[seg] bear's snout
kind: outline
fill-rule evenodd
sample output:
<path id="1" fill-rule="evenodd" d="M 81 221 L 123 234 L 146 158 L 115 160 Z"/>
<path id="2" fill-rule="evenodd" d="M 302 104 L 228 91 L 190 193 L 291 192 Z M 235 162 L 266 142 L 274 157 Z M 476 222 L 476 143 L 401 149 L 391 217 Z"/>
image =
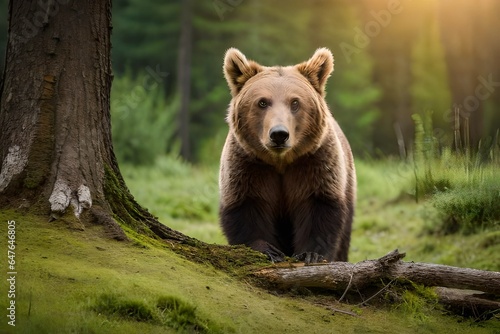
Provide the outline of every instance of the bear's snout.
<path id="1" fill-rule="evenodd" d="M 272 143 L 276 146 L 283 146 L 288 139 L 289 137 L 289 133 L 286 127 L 282 125 L 279 125 L 272 127 L 269 132 L 269 136 Z"/>

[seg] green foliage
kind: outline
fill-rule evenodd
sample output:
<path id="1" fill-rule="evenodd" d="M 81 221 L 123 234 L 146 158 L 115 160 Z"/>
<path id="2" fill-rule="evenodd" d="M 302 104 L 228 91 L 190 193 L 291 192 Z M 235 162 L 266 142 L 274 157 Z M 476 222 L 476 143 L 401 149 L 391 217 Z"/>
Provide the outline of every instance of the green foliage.
<path id="1" fill-rule="evenodd" d="M 470 233 L 486 227 L 497 227 L 500 222 L 500 180 L 497 175 L 498 165 L 495 156 L 498 148 L 494 142 L 481 149 L 472 155 L 468 149 L 465 154 L 451 152 L 451 148 L 442 148 L 439 155 L 437 145 L 433 135 L 432 112 L 427 111 L 423 118 L 419 115 L 412 115 L 415 122 L 414 170 L 415 180 L 415 196 L 417 200 L 426 196 L 430 198 L 430 202 L 438 209 L 440 222 L 431 228 L 444 233 L 451 233 L 459 231 Z"/>
<path id="2" fill-rule="evenodd" d="M 156 0 L 114 0 L 113 5 L 113 29 L 112 40 L 113 50 L 112 54 L 114 70 L 121 76 L 130 68 L 134 69 L 134 74 L 139 73 L 148 67 L 154 69 L 158 68 L 169 73 L 175 73 L 177 54 L 175 48 L 178 42 L 180 30 L 179 18 L 180 8 L 180 2 L 176 2 Z"/>
<path id="3" fill-rule="evenodd" d="M 409 187 L 409 181 L 413 174 L 413 170 L 412 165 L 396 158 L 389 158 L 384 160 L 371 160 L 357 159 L 355 163 L 358 185 L 357 184 L 358 196 L 358 201 L 369 201 L 375 198 L 380 200 L 389 202 L 400 196 L 403 188 L 404 193 L 409 191 L 404 188 Z"/>
<path id="4" fill-rule="evenodd" d="M 338 46 L 340 41 L 350 39 L 352 34 L 345 27 L 362 23 L 353 3 L 346 1 L 319 1 L 317 7 L 298 0 L 285 2 L 260 0 L 249 3 L 198 2 L 192 6 L 192 24 L 191 97 L 189 103 L 189 127 L 193 161 L 214 162 L 219 158 L 211 150 L 220 147 L 220 134 L 228 130 L 224 120 L 228 104 L 231 98 L 221 69 L 224 52 L 231 46 L 240 48 L 250 59 L 254 59 L 266 65 L 289 65 L 303 61 L 310 57 L 316 48 L 323 46 L 329 47 L 336 54 L 336 71 L 329 85 L 328 101 L 352 143 L 356 152 L 364 153 L 372 150 L 371 139 L 374 121 L 378 116 L 376 104 L 380 92 L 372 82 L 372 71 L 373 63 L 367 48 L 360 51 L 348 65 Z M 119 3 L 114 9 L 115 25 L 113 42 L 115 47 L 114 58 L 118 74 L 124 72 L 124 64 L 132 67 L 133 73 L 158 64 L 162 70 L 168 72 L 166 98 L 171 100 L 176 93 L 175 86 L 177 78 L 176 68 L 179 44 L 180 20 L 175 19 L 179 16 L 180 3 L 161 4 L 154 0 L 150 2 L 132 0 Z M 329 15 L 317 15 L 320 8 L 322 12 Z"/>
<path id="5" fill-rule="evenodd" d="M 437 307 L 438 298 L 435 292 L 431 289 L 417 284 L 411 283 L 411 289 L 404 289 L 401 298 L 401 302 L 395 305 L 395 309 L 402 311 L 410 318 L 420 324 L 424 323 L 428 318 L 428 314 Z"/>
<path id="6" fill-rule="evenodd" d="M 174 135 L 176 128 L 174 120 L 178 103 L 176 99 L 167 104 L 161 86 L 149 73 L 142 73 L 134 78 L 128 73 L 115 79 L 112 88 L 111 99 L 112 133 L 115 152 L 120 162 L 127 162 L 135 164 L 153 164 L 155 159 L 158 155 L 163 154 L 168 150 L 174 153 L 178 150 Z"/>
<path id="7" fill-rule="evenodd" d="M 427 110 L 423 117 L 418 114 L 414 114 L 412 117 L 415 123 L 415 128 L 414 155 L 413 159 L 414 163 L 415 185 L 415 198 L 418 200 L 435 192 L 444 190 L 450 187 L 450 183 L 446 175 L 442 178 L 436 178 L 433 174 L 434 169 L 432 163 L 437 157 L 437 147 L 435 139 L 433 135 L 432 114 L 432 111 Z"/>
<path id="8" fill-rule="evenodd" d="M 215 135 L 208 139 L 204 141 L 200 148 L 198 156 L 200 161 L 202 161 L 204 166 L 218 166 L 220 162 L 221 153 L 225 142 L 228 131 L 227 127 L 218 131 Z"/>
<path id="9" fill-rule="evenodd" d="M 497 175 L 491 174 L 480 182 L 475 183 L 471 185 L 464 184 L 458 185 L 451 190 L 438 193 L 432 197 L 432 203 L 440 212 L 443 223 L 439 229 L 445 233 L 451 233 L 461 231 L 465 233 L 476 232 L 482 229 L 488 228 L 492 228 L 496 229 L 500 228 L 500 180 Z"/>
<path id="10" fill-rule="evenodd" d="M 360 156 L 364 156 L 373 154 L 374 150 L 372 138 L 374 134 L 375 121 L 380 117 L 380 112 L 376 105 L 380 95 L 380 90 L 370 82 L 371 70 L 371 62 L 367 54 L 360 54 L 353 57 L 357 62 L 353 65 L 348 65 L 348 69 L 344 72 L 340 72 L 339 76 L 333 79 L 337 81 L 337 85 L 332 85 L 331 91 L 334 117 L 339 121 L 342 129 L 348 138 L 350 144 L 354 154 Z"/>

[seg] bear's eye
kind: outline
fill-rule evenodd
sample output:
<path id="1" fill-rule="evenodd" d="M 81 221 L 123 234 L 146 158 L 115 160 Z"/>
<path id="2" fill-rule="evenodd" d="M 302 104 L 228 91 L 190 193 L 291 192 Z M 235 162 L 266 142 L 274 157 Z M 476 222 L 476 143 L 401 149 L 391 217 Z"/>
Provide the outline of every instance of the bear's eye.
<path id="1" fill-rule="evenodd" d="M 263 109 L 268 107 L 269 104 L 268 103 L 265 99 L 262 99 L 258 101 L 258 106 Z"/>
<path id="2" fill-rule="evenodd" d="M 294 112 L 298 111 L 299 107 L 299 101 L 297 100 L 293 100 L 291 103 L 291 108 L 292 112 Z"/>

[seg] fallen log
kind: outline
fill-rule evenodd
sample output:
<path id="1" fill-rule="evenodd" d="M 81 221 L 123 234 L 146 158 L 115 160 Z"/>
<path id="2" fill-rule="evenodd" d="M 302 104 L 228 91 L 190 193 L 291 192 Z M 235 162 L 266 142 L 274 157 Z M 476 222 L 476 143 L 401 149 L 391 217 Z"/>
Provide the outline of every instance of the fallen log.
<path id="1" fill-rule="evenodd" d="M 301 263 L 287 267 L 270 267 L 254 272 L 257 277 L 262 278 L 280 288 L 300 287 L 313 288 L 320 288 L 334 290 L 340 293 L 350 290 L 361 290 L 380 285 L 380 281 L 408 281 L 430 287 L 444 287 L 458 289 L 476 290 L 500 297 L 500 272 L 496 272 L 425 263 L 404 262 L 400 260 L 406 255 L 395 250 L 379 259 L 362 261 L 357 263 L 337 262 L 305 266 Z M 499 305 L 494 302 L 490 305 Z"/>
<path id="2" fill-rule="evenodd" d="M 492 311 L 498 312 L 500 309 L 500 300 L 492 300 L 492 296 L 487 294 L 481 293 L 477 291 L 452 289 L 441 287 L 437 287 L 435 291 L 438 297 L 439 302 L 445 306 L 449 310 L 460 315 L 473 317 L 477 319 L 487 319 L 492 316 Z"/>

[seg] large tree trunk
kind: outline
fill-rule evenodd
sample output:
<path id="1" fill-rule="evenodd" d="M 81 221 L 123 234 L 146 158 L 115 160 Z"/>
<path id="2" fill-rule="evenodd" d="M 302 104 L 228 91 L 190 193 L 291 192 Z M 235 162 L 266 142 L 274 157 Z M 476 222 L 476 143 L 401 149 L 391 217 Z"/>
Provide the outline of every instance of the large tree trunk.
<path id="1" fill-rule="evenodd" d="M 110 1 L 78 2 L 59 5 L 56 1 L 45 9 L 32 1 L 11 1 L 9 12 L 10 19 L 8 48 L 1 104 L 0 124 L 3 130 L 0 137 L 2 167 L 0 178 L 0 190 L 4 201 L 26 201 L 27 205 L 37 204 L 41 209 L 62 212 L 71 206 L 77 216 L 83 209 L 91 206 L 93 199 L 97 202 L 104 200 L 103 186 L 105 165 L 112 166 L 112 148 L 109 130 L 109 95 L 112 78 L 110 60 Z"/>
<path id="2" fill-rule="evenodd" d="M 164 238 L 184 238 L 181 234 L 176 233 L 157 222 L 150 214 L 136 203 L 123 182 L 113 151 L 110 120 L 110 92 L 112 73 L 110 60 L 111 0 L 59 1 L 31 1 L 11 0 L 9 7 L 9 35 L 0 105 L 0 207 L 28 208 L 35 212 L 50 215 L 56 219 L 64 216 L 67 220 L 85 223 L 92 222 L 105 224 L 114 237 L 120 239 L 126 236 L 115 220 L 136 230 L 150 230 Z"/>

